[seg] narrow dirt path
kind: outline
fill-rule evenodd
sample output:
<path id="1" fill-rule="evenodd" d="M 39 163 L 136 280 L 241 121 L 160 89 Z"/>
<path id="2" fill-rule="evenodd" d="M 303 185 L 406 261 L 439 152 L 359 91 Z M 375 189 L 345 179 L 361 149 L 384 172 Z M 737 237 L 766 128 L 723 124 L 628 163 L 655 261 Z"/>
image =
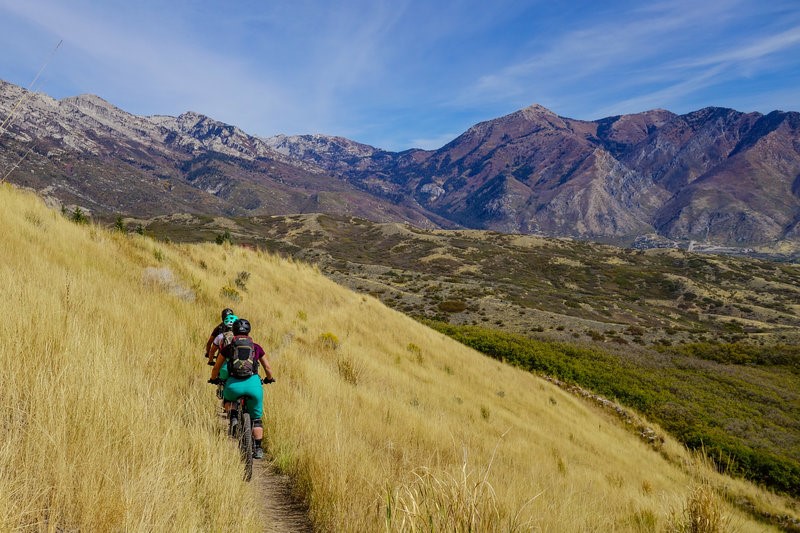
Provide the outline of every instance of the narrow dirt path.
<path id="1" fill-rule="evenodd" d="M 289 477 L 278 472 L 266 455 L 263 460 L 254 460 L 251 483 L 255 485 L 255 491 L 258 496 L 259 514 L 264 523 L 262 530 L 266 533 L 313 533 L 313 527 L 308 517 L 308 510 L 305 504 L 293 496 L 291 489 L 291 482 Z M 219 405 L 217 411 L 218 419 L 222 429 L 226 432 L 228 422 L 223 410 Z"/>
<path id="2" fill-rule="evenodd" d="M 292 532 L 313 533 L 313 528 L 307 514 L 307 508 L 303 503 L 294 498 L 291 492 L 291 483 L 289 477 L 279 473 L 271 463 L 266 459 L 254 462 L 253 477 L 251 482 L 257 485 L 256 489 L 262 507 L 260 515 L 265 518 L 263 531 L 271 533 L 285 533 Z"/>

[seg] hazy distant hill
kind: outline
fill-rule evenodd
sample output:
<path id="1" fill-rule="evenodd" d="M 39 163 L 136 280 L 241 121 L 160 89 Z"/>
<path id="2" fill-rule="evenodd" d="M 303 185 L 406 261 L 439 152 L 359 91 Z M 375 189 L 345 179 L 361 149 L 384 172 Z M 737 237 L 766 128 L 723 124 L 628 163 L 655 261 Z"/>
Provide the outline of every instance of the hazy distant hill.
<path id="1" fill-rule="evenodd" d="M 474 126 L 438 151 L 388 152 L 339 137 L 313 135 L 260 138 L 193 112 L 174 117 L 140 117 L 123 112 L 94 95 L 57 100 L 0 81 L 0 117 L 6 118 L 18 101 L 22 101 L 0 143 L 0 166 L 9 170 L 30 150 L 9 180 L 97 212 L 147 216 L 179 212 L 236 215 L 323 213 L 353 215 L 376 221 L 407 221 L 422 227 L 464 227 L 629 243 L 643 236 L 737 246 L 796 244 L 800 241 L 800 116 L 797 112 L 745 113 L 723 108 L 708 108 L 679 116 L 663 109 L 587 122 L 561 117 L 538 105 Z"/>

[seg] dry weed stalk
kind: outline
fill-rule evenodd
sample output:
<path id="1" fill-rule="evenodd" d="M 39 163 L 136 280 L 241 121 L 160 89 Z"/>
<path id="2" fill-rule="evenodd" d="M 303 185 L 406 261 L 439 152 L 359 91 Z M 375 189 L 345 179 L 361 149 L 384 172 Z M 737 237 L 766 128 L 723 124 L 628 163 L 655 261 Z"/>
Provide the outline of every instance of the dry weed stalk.
<path id="1" fill-rule="evenodd" d="M 489 480 L 490 473 L 497 451 L 496 445 L 491 458 L 482 471 L 469 466 L 467 450 L 463 449 L 463 460 L 457 473 L 425 467 L 420 467 L 412 472 L 412 480 L 394 491 L 387 499 L 387 529 L 402 531 L 452 531 L 463 532 L 486 531 L 530 531 L 531 521 L 521 522 L 522 514 L 526 506 L 538 497 L 541 493 L 528 500 L 509 517 L 498 500 L 496 492 Z"/>
<path id="2" fill-rule="evenodd" d="M 672 523 L 670 531 L 676 533 L 722 533 L 729 531 L 730 519 L 723 512 L 722 503 L 712 486 L 707 483 L 700 483 L 693 489 L 680 513 L 673 512 Z"/>

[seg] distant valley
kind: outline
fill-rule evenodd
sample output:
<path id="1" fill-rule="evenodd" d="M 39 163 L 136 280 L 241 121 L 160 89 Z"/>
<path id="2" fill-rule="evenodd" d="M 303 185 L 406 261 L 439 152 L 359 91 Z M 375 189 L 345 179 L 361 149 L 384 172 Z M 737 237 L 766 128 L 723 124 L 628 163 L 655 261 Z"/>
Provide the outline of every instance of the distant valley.
<path id="1" fill-rule="evenodd" d="M 129 232 L 138 227 L 155 238 L 177 242 L 225 241 L 266 250 L 316 265 L 329 277 L 360 292 L 369 293 L 406 314 L 464 324 L 483 325 L 512 332 L 563 341 L 601 342 L 611 349 L 627 346 L 658 346 L 690 342 L 716 341 L 766 343 L 800 343 L 800 269 L 796 264 L 699 254 L 667 249 L 635 250 L 568 239 L 555 239 L 476 230 L 422 230 L 406 224 L 390 223 L 379 224 L 351 217 L 313 214 L 288 216 L 226 218 L 205 216 L 173 215 L 144 220 L 124 219 Z"/>

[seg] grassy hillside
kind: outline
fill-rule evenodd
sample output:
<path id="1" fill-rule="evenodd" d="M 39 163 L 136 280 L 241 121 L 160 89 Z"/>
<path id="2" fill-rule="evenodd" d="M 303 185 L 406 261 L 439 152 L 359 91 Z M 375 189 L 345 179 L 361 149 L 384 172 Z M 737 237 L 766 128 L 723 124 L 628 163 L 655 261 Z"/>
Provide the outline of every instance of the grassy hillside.
<path id="1" fill-rule="evenodd" d="M 545 342 L 475 326 L 457 326 L 433 321 L 432 326 L 465 344 L 505 362 L 576 384 L 635 408 L 693 449 L 704 448 L 722 470 L 739 475 L 800 498 L 800 346 L 775 346 L 768 348 L 744 345 L 689 345 L 662 351 L 660 359 L 644 358 L 636 365 L 627 364 L 626 359 L 600 349 L 553 342 Z"/>
<path id="2" fill-rule="evenodd" d="M 227 245 L 170 245 L 66 221 L 34 197 L 0 186 L 0 294 L 9 318 L 3 321 L 0 361 L 7 372 L 0 394 L 0 529 L 155 530 L 257 530 L 259 517 L 252 516 L 253 488 L 239 481 L 235 453 L 215 423 L 216 404 L 200 352 L 221 307 L 229 305 L 252 322 L 254 338 L 270 352 L 278 383 L 267 388 L 265 423 L 269 452 L 277 465 L 295 479 L 298 492 L 307 499 L 315 525 L 321 530 L 641 531 L 682 530 L 688 515 L 716 517 L 736 531 L 769 531 L 730 503 L 744 499 L 774 515 L 797 515 L 786 501 L 715 473 L 668 438 L 659 454 L 599 410 L 531 374 L 483 356 L 381 304 L 378 300 L 339 287 L 310 266 Z"/>
<path id="3" fill-rule="evenodd" d="M 210 317 L 202 312 L 210 303 L 193 301 L 177 286 L 163 290 L 162 271 L 145 269 L 162 266 L 154 254 L 174 254 L 155 247 L 152 242 L 71 223 L 33 197 L 0 185 L 0 299 L 4 304 L 4 318 L 0 323 L 0 361 L 5 371 L 0 397 L 0 529 L 112 531 L 116 530 L 226 530 L 232 522 L 253 530 L 258 523 L 247 505 L 235 506 L 212 496 L 224 492 L 243 499 L 249 494 L 238 478 L 238 463 L 217 431 L 209 391 L 197 362 Z"/>
<path id="4" fill-rule="evenodd" d="M 480 231 L 426 231 L 397 224 L 377 224 L 355 218 L 312 214 L 291 216 L 226 219 L 180 215 L 146 221 L 147 231 L 165 240 L 231 240 L 255 245 L 315 263 L 325 275 L 407 314 L 451 324 L 447 332 L 482 329 L 480 343 L 471 346 L 540 371 L 550 372 L 643 411 L 690 447 L 711 449 L 724 467 L 778 490 L 800 496 L 800 406 L 798 402 L 800 353 L 800 267 L 795 263 L 695 253 L 672 249 L 634 250 L 583 242 Z M 526 336 L 509 344 L 504 338 Z M 569 367 L 584 360 L 579 371 Z M 562 347 L 541 349 L 555 342 Z M 566 354 L 586 353 L 584 358 Z"/>

